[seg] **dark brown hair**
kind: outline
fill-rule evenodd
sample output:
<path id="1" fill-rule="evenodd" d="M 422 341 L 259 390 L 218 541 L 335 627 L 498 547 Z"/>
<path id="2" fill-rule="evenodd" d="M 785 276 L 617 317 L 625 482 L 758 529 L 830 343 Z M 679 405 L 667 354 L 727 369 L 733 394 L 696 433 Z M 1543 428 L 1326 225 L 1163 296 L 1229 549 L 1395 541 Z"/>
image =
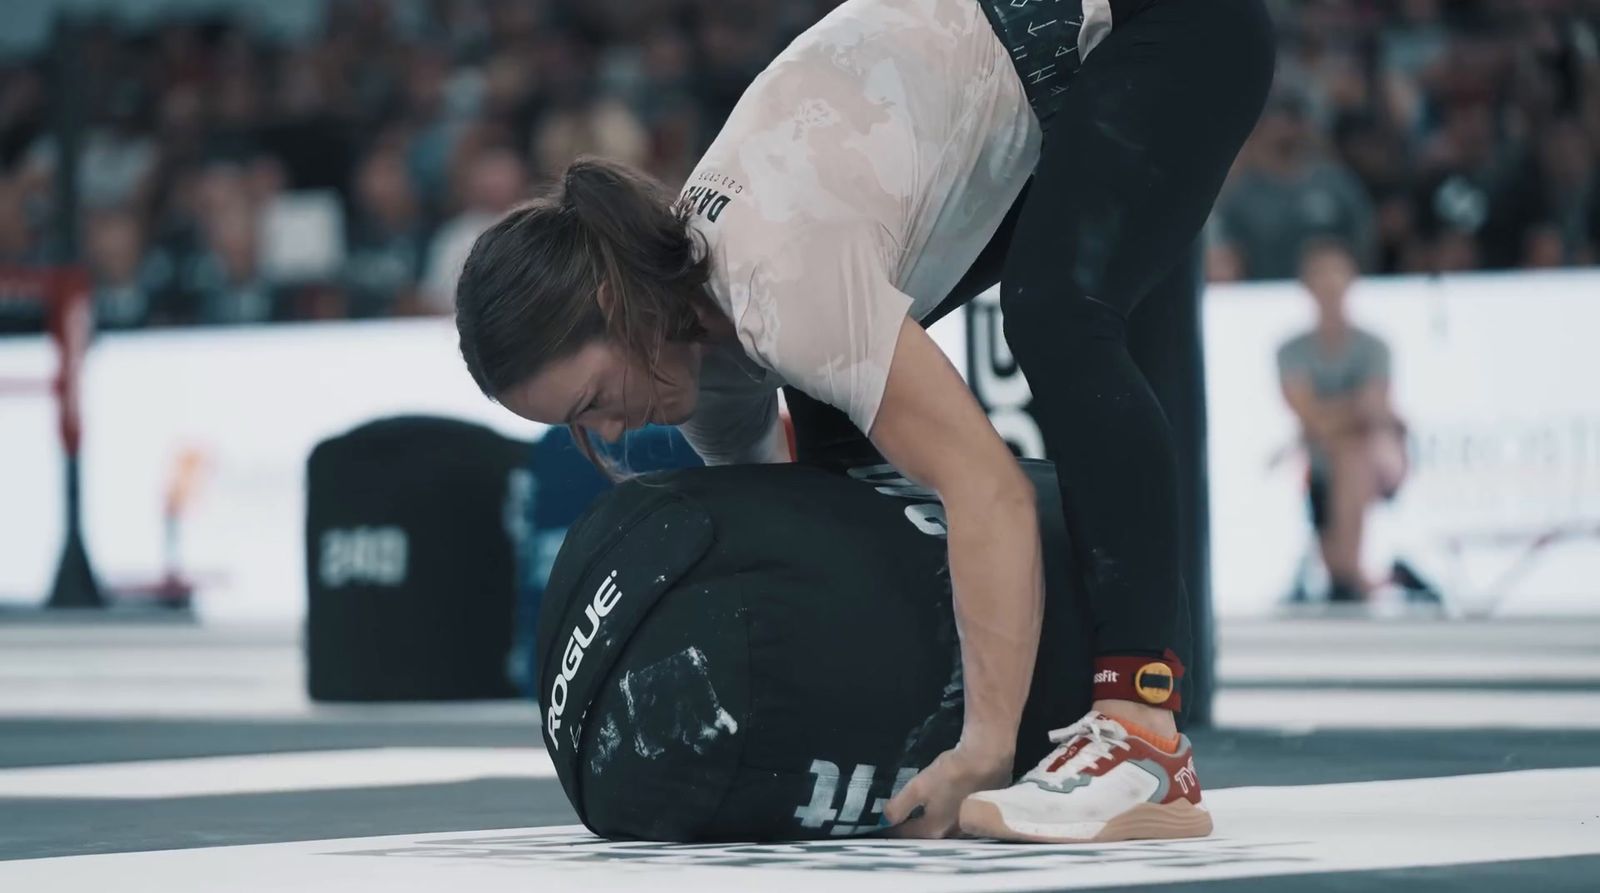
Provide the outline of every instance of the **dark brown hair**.
<path id="1" fill-rule="evenodd" d="M 550 192 L 513 210 L 478 237 L 463 268 L 456 292 L 456 318 L 462 355 L 477 386 L 492 399 L 539 373 L 547 364 L 571 356 L 596 339 L 606 337 L 653 375 L 662 346 L 667 342 L 696 340 L 705 336 L 700 314 L 720 312 L 706 289 L 710 265 L 708 252 L 698 250 L 688 224 L 688 204 L 673 200 L 659 184 L 625 165 L 584 157 L 573 163 Z M 573 439 L 590 459 L 603 467 L 585 433 L 574 426 Z M 599 295 L 605 289 L 604 310 Z"/>

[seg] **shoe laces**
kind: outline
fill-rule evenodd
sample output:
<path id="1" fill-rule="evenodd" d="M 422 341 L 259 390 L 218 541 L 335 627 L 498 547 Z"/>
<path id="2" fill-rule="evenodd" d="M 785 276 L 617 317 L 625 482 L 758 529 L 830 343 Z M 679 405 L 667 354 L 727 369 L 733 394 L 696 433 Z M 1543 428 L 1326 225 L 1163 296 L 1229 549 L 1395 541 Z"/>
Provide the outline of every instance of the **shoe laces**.
<path id="1" fill-rule="evenodd" d="M 1056 774 L 1075 775 L 1105 759 L 1111 758 L 1118 749 L 1131 750 L 1126 729 L 1118 722 L 1102 714 L 1092 714 L 1069 726 L 1051 731 L 1048 739 L 1059 746 L 1034 769 L 1028 773 L 1029 777 Z M 1055 765 L 1064 752 L 1073 752 L 1066 762 L 1052 771 L 1050 767 Z"/>

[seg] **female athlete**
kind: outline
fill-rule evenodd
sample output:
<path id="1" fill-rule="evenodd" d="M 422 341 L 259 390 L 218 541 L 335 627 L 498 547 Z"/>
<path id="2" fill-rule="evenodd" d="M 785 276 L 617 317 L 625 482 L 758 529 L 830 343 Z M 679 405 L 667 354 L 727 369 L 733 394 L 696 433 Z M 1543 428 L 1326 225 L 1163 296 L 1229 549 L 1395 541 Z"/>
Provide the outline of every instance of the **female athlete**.
<path id="1" fill-rule="evenodd" d="M 1271 81 L 1274 39 L 1261 0 L 847 0 L 783 51 L 749 88 L 677 197 L 620 165 L 580 159 L 550 194 L 512 211 L 477 240 L 457 287 L 461 351 L 480 389 L 520 416 L 614 439 L 646 423 L 679 425 L 708 463 L 787 462 L 776 391 L 838 409 L 899 471 L 939 493 L 948 515 L 948 547 L 966 683 L 961 743 L 932 762 L 887 805 L 884 816 L 905 836 L 979 835 L 1011 839 L 1073 841 L 1206 835 L 1210 830 L 1187 741 L 1175 727 L 1187 631 L 1175 444 L 1161 406 L 1128 348 L 1130 315 L 1191 250 L 1239 147 L 1254 125 Z M 978 402 L 922 325 L 998 280 L 1008 345 L 1033 388 L 1032 410 L 1058 473 L 1095 626 L 1094 712 L 1052 735 L 1057 751 L 1010 788 L 1014 740 L 1036 656 L 1042 610 L 1039 541 L 1030 486 Z"/>

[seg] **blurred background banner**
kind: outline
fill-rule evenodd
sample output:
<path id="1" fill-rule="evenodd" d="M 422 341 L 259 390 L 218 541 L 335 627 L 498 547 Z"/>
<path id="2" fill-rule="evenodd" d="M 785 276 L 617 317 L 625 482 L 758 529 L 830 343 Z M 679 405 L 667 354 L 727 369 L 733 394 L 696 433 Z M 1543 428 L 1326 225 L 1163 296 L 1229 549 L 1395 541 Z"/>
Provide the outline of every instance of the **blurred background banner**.
<path id="1" fill-rule="evenodd" d="M 203 615 L 226 618 L 290 619 L 302 612 L 304 458 L 320 440 L 384 415 L 425 412 L 482 423 L 521 438 L 538 432 L 481 398 L 460 368 L 448 320 L 307 323 L 263 329 L 124 333 L 105 336 L 90 355 L 84 401 L 90 432 L 85 448 L 87 538 L 103 576 L 111 582 L 153 578 L 162 571 L 165 518 L 175 475 L 198 456 L 204 465 L 181 511 L 182 564 L 201 586 Z M 1512 614 L 1600 613 L 1592 592 L 1600 573 L 1600 387 L 1600 350 L 1600 272 L 1399 278 L 1367 281 L 1351 296 L 1354 319 L 1390 343 L 1396 406 L 1410 423 L 1411 479 L 1391 504 L 1377 508 L 1367 549 L 1372 566 L 1403 555 L 1462 607 Z M 1310 325 L 1312 309 L 1296 284 L 1212 285 L 1206 296 L 1214 592 L 1219 615 L 1267 614 L 1288 594 L 1298 564 L 1314 544 L 1305 512 L 1306 460 L 1297 450 L 1296 422 L 1281 398 L 1273 357 L 1279 343 Z M 7 461 L 0 463 L 0 592 L 14 598 L 46 590 L 62 532 L 58 445 L 49 401 L 0 401 Z M 43 338 L 0 340 L 0 379 L 44 370 L 54 361 Z M 935 327 L 938 340 L 965 373 L 965 320 L 957 314 Z"/>
<path id="2" fill-rule="evenodd" d="M 1458 610 L 1521 614 L 1600 613 L 1593 586 L 1600 573 L 1600 388 L 1600 354 L 1593 339 L 1600 326 L 1600 272 L 1548 273 L 1368 279 L 1349 297 L 1353 321 L 1386 341 L 1394 358 L 1391 376 L 1394 407 L 1409 424 L 1410 477 L 1391 503 L 1374 508 L 1365 550 L 1367 567 L 1386 567 L 1397 557 L 1418 569 Z M 1314 309 L 1297 284 L 1266 283 L 1211 288 L 1205 304 L 1213 546 L 1213 589 L 1219 614 L 1253 614 L 1268 611 L 1288 594 L 1297 565 L 1315 546 L 1305 507 L 1307 461 L 1297 446 L 1298 428 L 1280 393 L 1273 357 L 1278 345 L 1311 326 Z"/>
<path id="3" fill-rule="evenodd" d="M 87 545 L 108 585 L 154 579 L 163 571 L 167 499 L 174 471 L 191 451 L 204 458 L 204 472 L 182 509 L 180 546 L 183 565 L 200 586 L 203 615 L 275 619 L 296 617 L 304 608 L 302 538 L 305 460 L 319 441 L 381 416 L 428 413 L 475 421 L 526 437 L 530 427 L 483 398 L 460 368 L 453 325 L 447 320 L 405 320 L 202 331 L 155 331 L 104 336 L 90 354 L 83 396 L 88 432 L 84 442 L 85 520 Z M 46 400 L 0 400 L 0 430 L 6 431 L 6 459 L 0 467 L 0 594 L 32 600 L 47 589 L 62 534 L 60 455 L 53 406 Z M 0 340 L 0 378 L 48 368 L 50 351 L 43 339 Z"/>

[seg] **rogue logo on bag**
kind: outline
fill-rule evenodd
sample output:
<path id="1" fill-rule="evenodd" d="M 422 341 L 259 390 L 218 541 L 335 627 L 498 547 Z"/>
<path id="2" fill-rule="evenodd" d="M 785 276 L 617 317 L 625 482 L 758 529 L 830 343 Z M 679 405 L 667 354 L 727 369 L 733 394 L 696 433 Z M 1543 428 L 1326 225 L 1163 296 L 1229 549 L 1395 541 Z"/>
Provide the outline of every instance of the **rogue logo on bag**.
<path id="1" fill-rule="evenodd" d="M 568 697 L 568 687 L 583 660 L 586 651 L 598 634 L 602 619 L 610 613 L 623 596 L 615 581 L 617 570 L 612 570 L 596 590 L 591 602 L 584 610 L 584 617 L 588 622 L 588 633 L 584 633 L 583 621 L 573 630 L 564 649 L 559 672 L 551 685 L 547 706 L 547 729 L 552 748 L 559 749 L 559 740 L 556 736 Z"/>

